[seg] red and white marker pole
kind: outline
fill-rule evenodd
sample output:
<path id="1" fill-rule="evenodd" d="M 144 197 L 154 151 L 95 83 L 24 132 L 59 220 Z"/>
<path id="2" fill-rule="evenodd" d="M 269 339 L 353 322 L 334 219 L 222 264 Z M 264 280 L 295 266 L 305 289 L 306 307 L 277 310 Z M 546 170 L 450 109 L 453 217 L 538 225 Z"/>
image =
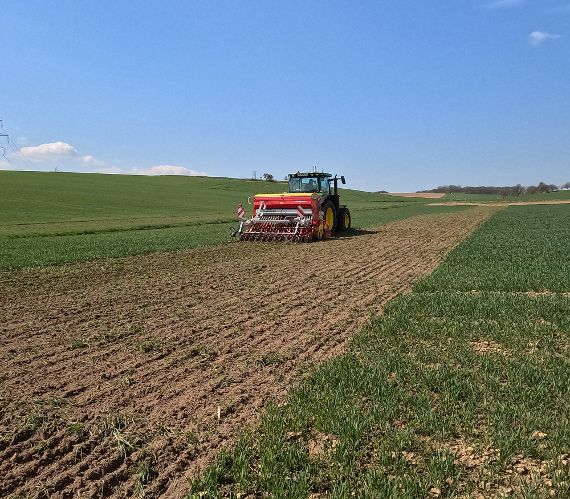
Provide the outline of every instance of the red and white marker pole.
<path id="1" fill-rule="evenodd" d="M 237 215 L 239 219 L 243 218 L 245 215 L 245 211 L 241 203 L 238 206 L 237 211 Z"/>
<path id="2" fill-rule="evenodd" d="M 300 219 L 301 218 L 305 218 L 305 214 L 304 210 L 302 206 L 298 205 L 297 208 L 297 213 Z"/>

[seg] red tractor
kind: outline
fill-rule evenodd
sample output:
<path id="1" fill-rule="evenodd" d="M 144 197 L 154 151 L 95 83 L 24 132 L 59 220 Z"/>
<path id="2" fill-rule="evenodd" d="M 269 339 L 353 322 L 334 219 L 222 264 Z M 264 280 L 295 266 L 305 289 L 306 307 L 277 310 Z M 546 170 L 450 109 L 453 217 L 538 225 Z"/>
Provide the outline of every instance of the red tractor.
<path id="1" fill-rule="evenodd" d="M 339 203 L 338 180 L 346 184 L 344 176 L 339 177 L 326 173 L 298 173 L 288 175 L 288 193 L 274 194 L 259 194 L 254 196 L 252 217 L 246 220 L 243 205 L 238 205 L 238 216 L 240 223 L 238 231 L 241 240 L 251 240 L 260 241 L 283 240 L 299 242 L 309 242 L 329 238 L 332 233 L 349 229 L 351 225 L 351 217 L 349 209 Z"/>

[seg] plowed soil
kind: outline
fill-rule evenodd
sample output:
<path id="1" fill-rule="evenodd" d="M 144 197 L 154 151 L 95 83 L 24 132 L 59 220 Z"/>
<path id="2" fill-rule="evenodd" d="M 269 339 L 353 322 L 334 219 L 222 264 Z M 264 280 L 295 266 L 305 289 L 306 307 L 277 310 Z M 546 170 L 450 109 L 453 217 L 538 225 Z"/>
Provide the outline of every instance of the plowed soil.
<path id="1" fill-rule="evenodd" d="M 0 274 L 0 478 L 0 494 L 55 497 L 131 496 L 143 490 L 149 496 L 181 497 L 187 488 L 187 479 L 205 466 L 222 447 L 232 442 L 241 428 L 254 422 L 267 401 L 280 402 L 298 377 L 316 363 L 342 352 L 348 338 L 391 298 L 410 289 L 411 284 L 434 269 L 444 256 L 493 212 L 495 208 L 474 208 L 451 214 L 416 217 L 343 238 L 307 245 L 242 243 L 189 252 L 178 252 Z"/>

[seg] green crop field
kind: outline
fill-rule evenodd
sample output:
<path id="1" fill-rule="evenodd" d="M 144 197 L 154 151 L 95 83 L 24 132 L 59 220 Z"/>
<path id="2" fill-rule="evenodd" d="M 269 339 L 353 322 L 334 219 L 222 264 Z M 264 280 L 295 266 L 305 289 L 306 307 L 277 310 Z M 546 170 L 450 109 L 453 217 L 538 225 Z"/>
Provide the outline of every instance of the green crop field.
<path id="1" fill-rule="evenodd" d="M 569 206 L 533 207 L 512 207 L 498 213 L 453 252 L 432 276 L 417 285 L 414 293 L 394 299 L 381 317 L 375 317 L 352 341 L 346 353 L 321 365 L 308 375 L 283 406 L 268 408 L 259 428 L 245 433 L 235 447 L 223 453 L 191 487 L 189 495 L 226 496 L 233 494 L 247 496 L 304 497 L 316 494 L 350 498 L 356 491 L 359 497 L 567 497 L 570 489 L 569 445 L 570 441 L 570 278 L 568 262 Z"/>
<path id="2" fill-rule="evenodd" d="M 458 193 L 446 194 L 442 199 L 442 201 L 456 201 L 479 202 L 484 202 L 488 201 L 493 202 L 501 202 L 505 201 L 509 202 L 526 201 L 534 202 L 543 201 L 558 201 L 562 200 L 566 201 L 570 201 L 570 190 L 562 190 L 555 192 L 547 193 L 525 194 L 518 196 L 510 196 L 504 197 L 500 195 L 488 194 L 474 194 Z"/>
<path id="3" fill-rule="evenodd" d="M 157 177 L 60 173 L 16 172 L 0 171 L 0 269 L 8 269 L 75 262 L 85 260 L 182 249 L 221 243 L 229 241 L 231 232 L 236 226 L 235 210 L 238 203 L 247 203 L 247 198 L 258 192 L 281 192 L 287 187 L 281 182 L 265 182 L 220 178 L 165 176 Z M 341 200 L 351 208 L 354 228 L 368 227 L 420 214 L 450 211 L 460 208 L 427 206 L 427 200 L 403 198 L 382 194 L 342 189 Z"/>
<path id="4" fill-rule="evenodd" d="M 467 240 L 430 277 L 417 286 L 418 290 L 436 291 L 442 289 L 472 290 L 533 291 L 549 290 L 562 291 L 570 289 L 570 205 L 539 205 L 537 206 L 514 206 L 501 212 L 491 219 L 472 237 Z"/>
<path id="5" fill-rule="evenodd" d="M 233 221 L 237 203 L 246 203 L 248 197 L 259 191 L 275 193 L 286 189 L 285 182 L 265 182 L 224 178 L 172 176 L 142 176 L 0 171 L 0 224 L 4 233 L 17 233 L 17 226 L 47 224 L 56 226 L 56 230 L 63 231 L 68 223 L 70 232 L 81 231 L 80 223 L 88 230 L 93 226 L 102 229 L 101 220 L 110 228 L 117 226 L 123 228 L 131 226 L 172 223 L 224 221 Z M 384 194 L 374 194 L 344 189 L 342 198 L 356 210 L 387 203 L 394 205 L 409 200 Z M 42 228 L 37 226 L 36 231 L 42 233 Z"/>

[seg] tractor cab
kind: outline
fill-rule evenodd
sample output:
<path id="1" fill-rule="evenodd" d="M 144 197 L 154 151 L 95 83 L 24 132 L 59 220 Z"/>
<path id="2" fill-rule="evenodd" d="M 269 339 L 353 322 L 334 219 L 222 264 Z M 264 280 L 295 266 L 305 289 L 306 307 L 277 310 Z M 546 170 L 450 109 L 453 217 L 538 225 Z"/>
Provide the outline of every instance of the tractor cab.
<path id="1" fill-rule="evenodd" d="M 297 172 L 297 173 L 288 175 L 289 193 L 318 193 L 325 197 L 330 195 L 338 197 L 338 179 L 344 184 L 346 184 L 344 176 L 339 177 L 335 176 L 335 177 L 328 173 L 306 173 Z"/>
<path id="2" fill-rule="evenodd" d="M 319 193 L 328 194 L 330 191 L 329 179 L 332 175 L 328 174 L 317 174 L 299 173 L 288 175 L 289 193 Z"/>

